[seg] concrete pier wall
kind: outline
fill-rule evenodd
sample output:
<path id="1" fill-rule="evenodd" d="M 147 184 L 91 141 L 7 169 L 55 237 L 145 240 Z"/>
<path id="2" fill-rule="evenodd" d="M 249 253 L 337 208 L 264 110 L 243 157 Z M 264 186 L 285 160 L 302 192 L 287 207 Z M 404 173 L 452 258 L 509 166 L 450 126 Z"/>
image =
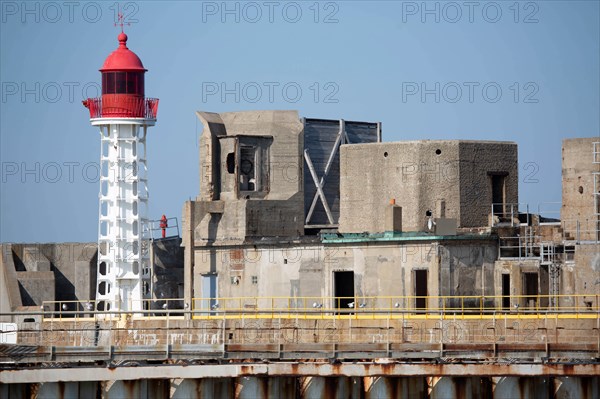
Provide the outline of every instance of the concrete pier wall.
<path id="1" fill-rule="evenodd" d="M 25 384 L 0 384 L 0 397 L 7 399 L 36 398 L 80 398 L 84 399 L 135 398 L 168 399 L 173 398 L 221 398 L 225 399 L 264 398 L 364 398 L 368 399 L 409 398 L 450 399 L 488 398 L 492 399 L 565 398 L 592 399 L 600 396 L 600 377 L 520 377 L 516 376 L 496 377 L 458 376 L 448 377 L 406 377 L 384 376 L 372 377 L 272 376 L 242 376 L 234 378 L 172 379 L 84 382 L 56 382 Z"/>

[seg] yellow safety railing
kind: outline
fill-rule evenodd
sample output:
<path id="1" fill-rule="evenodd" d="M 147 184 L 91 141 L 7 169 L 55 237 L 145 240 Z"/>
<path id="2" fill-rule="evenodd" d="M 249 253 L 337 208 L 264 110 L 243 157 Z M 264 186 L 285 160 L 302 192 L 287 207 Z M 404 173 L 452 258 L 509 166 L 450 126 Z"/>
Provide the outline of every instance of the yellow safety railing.
<path id="1" fill-rule="evenodd" d="M 113 309 L 99 309 L 97 301 L 45 301 L 40 309 L 43 319 L 62 320 L 129 317 L 138 318 L 183 318 L 186 314 L 196 318 L 362 318 L 493 318 L 501 317 L 518 318 L 600 318 L 600 295 L 567 295 L 458 296 L 402 296 L 306 297 L 247 297 L 193 298 L 190 305 L 181 298 L 142 300 L 142 307 L 133 306 L 131 311 L 117 311 Z"/>
<path id="2" fill-rule="evenodd" d="M 600 295 L 585 295 L 532 295 L 492 296 L 393 296 L 321 297 L 239 297 L 217 298 L 193 298 L 192 303 L 192 311 L 196 317 L 207 317 L 219 315 L 246 317 L 256 315 L 279 317 L 300 317 L 317 314 L 323 317 L 371 317 L 375 318 L 388 317 L 392 314 L 409 316 L 424 315 L 432 318 L 436 315 L 451 316 L 486 316 L 498 314 L 520 315 L 530 317 L 543 317 L 550 314 L 575 314 L 596 317 L 600 310 Z"/>

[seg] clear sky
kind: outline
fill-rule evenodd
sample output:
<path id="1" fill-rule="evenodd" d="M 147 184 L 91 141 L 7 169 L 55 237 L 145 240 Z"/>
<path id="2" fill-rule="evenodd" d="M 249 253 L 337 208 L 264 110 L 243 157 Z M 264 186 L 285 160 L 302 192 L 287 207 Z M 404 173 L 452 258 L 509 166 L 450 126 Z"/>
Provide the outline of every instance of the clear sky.
<path id="1" fill-rule="evenodd" d="M 127 19 L 128 47 L 138 54 L 146 67 L 146 96 L 160 98 L 158 122 L 150 131 L 148 143 L 150 218 L 158 219 L 163 213 L 180 218 L 183 202 L 199 194 L 198 140 L 200 128 L 193 111 L 200 110 L 217 112 L 262 109 L 297 109 L 301 116 L 383 122 L 383 141 L 426 139 L 510 140 L 519 143 L 519 199 L 535 210 L 540 203 L 561 201 L 561 142 L 563 138 L 600 136 L 600 10 L 598 1 L 469 2 L 403 1 L 193 2 L 189 1 L 93 2 L 41 2 L 1 1 L 0 78 L 2 85 L 0 119 L 0 159 L 2 166 L 0 193 L 0 242 L 30 242 L 97 241 L 99 136 L 80 100 L 97 95 L 101 64 L 116 47 L 119 30 L 114 24 L 117 3 Z M 546 208 L 558 209 L 558 205 L 541 205 Z"/>

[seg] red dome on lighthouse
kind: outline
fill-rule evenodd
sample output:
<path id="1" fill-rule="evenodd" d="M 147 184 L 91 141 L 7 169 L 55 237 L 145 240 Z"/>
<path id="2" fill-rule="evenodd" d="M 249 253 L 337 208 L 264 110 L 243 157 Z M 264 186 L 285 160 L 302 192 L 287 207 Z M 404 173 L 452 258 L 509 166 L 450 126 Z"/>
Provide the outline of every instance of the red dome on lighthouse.
<path id="1" fill-rule="evenodd" d="M 118 37 L 119 47 L 108 56 L 100 70 L 102 77 L 102 94 L 100 98 L 87 99 L 82 103 L 89 109 L 91 119 L 100 118 L 142 118 L 150 120 L 156 120 L 158 104 L 158 99 L 145 97 L 145 69 L 139 57 L 126 47 L 127 35 L 121 31 Z"/>
<path id="2" fill-rule="evenodd" d="M 119 47 L 108 56 L 100 70 L 101 72 L 118 71 L 148 71 L 144 67 L 139 57 L 126 46 L 128 36 L 122 32 L 118 35 Z"/>

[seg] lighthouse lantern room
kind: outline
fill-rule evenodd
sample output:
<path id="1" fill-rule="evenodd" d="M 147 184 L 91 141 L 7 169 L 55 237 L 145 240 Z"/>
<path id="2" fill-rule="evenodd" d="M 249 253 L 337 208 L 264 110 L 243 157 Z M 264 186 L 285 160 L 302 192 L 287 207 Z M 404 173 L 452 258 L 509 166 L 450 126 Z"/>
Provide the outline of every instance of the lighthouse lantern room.
<path id="1" fill-rule="evenodd" d="M 152 273 L 149 254 L 148 207 L 148 198 L 146 148 L 147 129 L 155 124 L 159 99 L 145 97 L 144 79 L 146 70 L 138 56 L 127 48 L 127 35 L 121 30 L 118 39 L 120 46 L 107 57 L 100 71 L 102 75 L 102 94 L 100 98 L 90 98 L 83 102 L 90 113 L 91 125 L 99 127 L 101 137 L 99 213 L 98 263 L 96 296 L 97 310 L 137 311 L 147 308 L 145 299 L 151 299 Z"/>

